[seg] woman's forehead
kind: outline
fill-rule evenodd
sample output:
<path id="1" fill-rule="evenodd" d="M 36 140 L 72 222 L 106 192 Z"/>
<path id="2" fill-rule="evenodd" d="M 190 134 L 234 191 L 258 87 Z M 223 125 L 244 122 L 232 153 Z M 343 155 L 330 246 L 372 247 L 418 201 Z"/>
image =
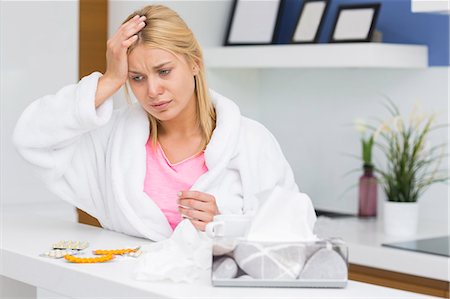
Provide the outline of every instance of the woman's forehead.
<path id="1" fill-rule="evenodd" d="M 177 56 L 172 53 L 171 52 L 164 49 L 152 47 L 144 45 L 140 45 L 136 47 L 129 54 L 129 59 L 135 60 L 134 59 L 142 60 L 142 58 L 144 58 L 149 61 L 163 60 L 172 59 L 177 59 Z"/>
<path id="2" fill-rule="evenodd" d="M 183 55 L 176 54 L 164 49 L 152 47 L 144 45 L 140 45 L 135 47 L 132 52 L 128 56 L 129 68 L 132 69 L 132 67 L 139 67 L 154 68 L 159 66 L 163 64 L 173 63 L 177 63 L 183 60 Z"/>

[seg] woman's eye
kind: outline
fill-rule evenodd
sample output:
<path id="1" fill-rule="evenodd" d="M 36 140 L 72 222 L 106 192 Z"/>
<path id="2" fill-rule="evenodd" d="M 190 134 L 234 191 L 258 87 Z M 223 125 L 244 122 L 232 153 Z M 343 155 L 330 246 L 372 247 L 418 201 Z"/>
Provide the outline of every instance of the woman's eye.
<path id="1" fill-rule="evenodd" d="M 143 76 L 136 76 L 132 77 L 132 80 L 138 82 L 143 80 Z"/>
<path id="2" fill-rule="evenodd" d="M 170 72 L 170 70 L 160 70 L 159 73 L 161 76 L 167 76 Z"/>

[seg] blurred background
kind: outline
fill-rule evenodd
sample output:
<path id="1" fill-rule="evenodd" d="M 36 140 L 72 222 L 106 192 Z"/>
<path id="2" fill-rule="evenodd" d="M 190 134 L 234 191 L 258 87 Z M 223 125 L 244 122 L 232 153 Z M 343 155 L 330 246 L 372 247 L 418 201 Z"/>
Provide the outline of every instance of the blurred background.
<path id="1" fill-rule="evenodd" d="M 236 46 L 229 52 L 221 52 L 232 12 L 232 0 L 199 1 L 1 1 L 1 15 L 1 202 L 8 205 L 31 204 L 52 206 L 60 200 L 45 189 L 12 147 L 11 136 L 15 123 L 23 109 L 35 99 L 47 94 L 52 94 L 65 85 L 75 83 L 83 76 L 95 70 L 104 71 L 104 50 L 101 46 L 131 12 L 150 3 L 162 3 L 176 10 L 193 30 L 204 49 L 210 87 L 237 102 L 243 114 L 261 122 L 275 135 L 294 171 L 296 180 L 301 190 L 309 194 L 316 209 L 353 214 L 357 214 L 357 182 L 361 172 L 346 174 L 353 169 L 361 169 L 361 161 L 348 155 L 360 155 L 360 136 L 352 125 L 355 118 L 384 117 L 389 116 L 383 105 L 386 96 L 392 99 L 406 117 L 417 100 L 428 111 L 440 112 L 439 121 L 448 124 L 449 88 L 449 14 L 412 12 L 413 3 L 409 0 L 360 1 L 354 0 L 330 0 L 317 45 L 296 45 L 291 57 L 281 57 L 283 52 L 266 48 L 279 46 L 265 46 L 255 54 L 254 63 L 238 63 L 240 51 Z M 353 47 L 349 44 L 339 53 L 328 43 L 339 5 L 373 3 L 381 3 L 375 29 L 380 33 L 382 44 L 423 45 L 426 54 L 409 64 L 382 63 L 385 53 Z M 432 186 L 420 200 L 420 219 L 432 219 L 448 222 L 449 213 L 448 185 L 438 184 Z M 296 19 L 286 13 L 274 44 L 289 43 Z M 83 30 L 80 25 L 83 16 L 101 22 L 105 26 L 88 25 Z M 410 55 L 408 47 L 392 55 L 389 61 L 401 60 Z M 432 135 L 432 141 L 448 140 L 448 130 L 442 130 Z M 302 1 L 285 1 L 280 9 L 290 11 L 290 7 L 299 7 Z M 321 51 L 305 51 L 301 49 L 320 45 Z M 118 107 L 124 104 L 124 100 L 116 96 L 114 104 Z M 81 3 L 92 5 L 83 12 Z M 87 50 L 94 61 L 84 58 Z M 352 61 L 352 57 L 358 57 L 362 62 Z M 263 61 L 270 61 L 270 66 L 263 65 Z M 379 191 L 379 202 L 384 195 Z M 83 35 L 86 30 L 92 35 Z"/>

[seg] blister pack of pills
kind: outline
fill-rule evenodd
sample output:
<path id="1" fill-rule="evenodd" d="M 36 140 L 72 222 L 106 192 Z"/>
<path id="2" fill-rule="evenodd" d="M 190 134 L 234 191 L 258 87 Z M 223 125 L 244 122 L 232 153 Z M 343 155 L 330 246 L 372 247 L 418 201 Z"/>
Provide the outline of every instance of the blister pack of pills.
<path id="1" fill-rule="evenodd" d="M 99 249 L 93 251 L 92 253 L 95 255 L 110 255 L 108 254 L 125 256 L 138 257 L 142 252 L 138 249 L 140 249 L 140 247 L 136 247 L 136 248 L 115 249 L 111 250 L 109 249 L 105 250 Z"/>
<path id="2" fill-rule="evenodd" d="M 82 250 L 88 247 L 89 245 L 89 243 L 85 241 L 72 241 L 62 240 L 52 245 L 53 249 L 65 249 L 78 250 Z"/>
<path id="3" fill-rule="evenodd" d="M 62 258 L 66 255 L 77 255 L 82 254 L 79 250 L 75 250 L 67 249 L 69 250 L 63 249 L 55 249 L 53 250 L 52 250 L 42 253 L 41 256 L 58 259 L 61 258 Z"/>

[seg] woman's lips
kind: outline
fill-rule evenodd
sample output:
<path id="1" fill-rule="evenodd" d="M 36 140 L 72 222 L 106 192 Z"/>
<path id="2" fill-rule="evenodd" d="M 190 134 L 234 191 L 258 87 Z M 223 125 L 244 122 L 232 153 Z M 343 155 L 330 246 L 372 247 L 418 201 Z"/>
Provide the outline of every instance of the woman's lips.
<path id="1" fill-rule="evenodd" d="M 172 101 L 172 100 L 168 101 L 165 101 L 154 104 L 151 105 L 152 108 L 159 111 L 164 110 L 165 110 Z"/>

